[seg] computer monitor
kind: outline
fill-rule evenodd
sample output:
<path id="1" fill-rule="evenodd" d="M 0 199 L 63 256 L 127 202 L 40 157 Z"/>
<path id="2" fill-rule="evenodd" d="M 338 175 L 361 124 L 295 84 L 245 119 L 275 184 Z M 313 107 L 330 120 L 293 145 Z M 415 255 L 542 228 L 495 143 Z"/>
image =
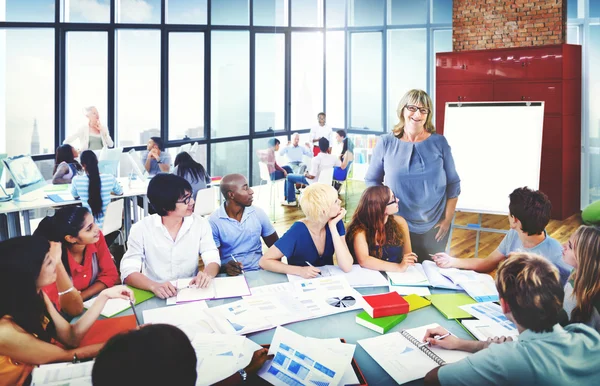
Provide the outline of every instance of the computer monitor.
<path id="1" fill-rule="evenodd" d="M 4 168 L 4 164 L 3 159 L 7 158 L 8 155 L 5 153 L 0 153 L 0 202 L 10 201 L 8 200 L 12 199 L 12 195 L 9 194 L 5 191 L 4 186 L 3 174 Z"/>
<path id="2" fill-rule="evenodd" d="M 100 173 L 110 174 L 116 177 L 118 177 L 119 164 L 121 155 L 123 148 L 115 148 L 111 149 L 107 148 L 103 148 L 100 152 L 98 158 L 99 162 L 98 165 Z"/>
<path id="3" fill-rule="evenodd" d="M 20 200 L 21 196 L 44 187 L 46 183 L 40 171 L 32 158 L 28 155 L 18 155 L 20 156 L 8 157 L 2 160 L 11 176 L 15 184 L 15 188 L 13 194 L 13 200 Z"/>
<path id="4" fill-rule="evenodd" d="M 132 168 L 132 172 L 137 176 L 140 181 L 144 181 L 147 179 L 147 175 L 145 172 L 146 170 L 140 159 L 137 154 L 136 154 L 134 149 L 131 149 L 128 153 L 129 158 Z"/>

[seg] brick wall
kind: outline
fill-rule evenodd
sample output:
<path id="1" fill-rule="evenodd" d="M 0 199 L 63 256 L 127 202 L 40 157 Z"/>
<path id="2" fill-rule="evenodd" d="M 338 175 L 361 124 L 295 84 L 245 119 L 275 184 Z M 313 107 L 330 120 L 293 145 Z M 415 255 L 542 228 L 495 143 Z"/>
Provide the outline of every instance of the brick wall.
<path id="1" fill-rule="evenodd" d="M 524 0 L 453 0 L 453 51 L 476 50 L 511 47 L 534 46 L 566 43 L 566 0 L 544 0 L 540 1 Z"/>

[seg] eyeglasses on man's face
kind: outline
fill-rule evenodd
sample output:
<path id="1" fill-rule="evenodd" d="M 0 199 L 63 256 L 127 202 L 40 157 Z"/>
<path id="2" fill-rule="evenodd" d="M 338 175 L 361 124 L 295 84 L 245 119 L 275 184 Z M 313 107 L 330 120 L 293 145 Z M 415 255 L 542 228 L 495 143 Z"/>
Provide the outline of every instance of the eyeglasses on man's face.
<path id="1" fill-rule="evenodd" d="M 428 108 L 420 107 L 419 107 L 415 105 L 406 105 L 405 108 L 410 111 L 412 112 L 416 112 L 418 111 L 422 114 L 424 115 L 429 114 L 430 110 Z"/>
<path id="2" fill-rule="evenodd" d="M 192 198 L 192 194 L 191 193 L 185 196 L 181 199 L 176 202 L 178 203 L 182 203 L 186 205 L 190 205 L 189 204 Z"/>

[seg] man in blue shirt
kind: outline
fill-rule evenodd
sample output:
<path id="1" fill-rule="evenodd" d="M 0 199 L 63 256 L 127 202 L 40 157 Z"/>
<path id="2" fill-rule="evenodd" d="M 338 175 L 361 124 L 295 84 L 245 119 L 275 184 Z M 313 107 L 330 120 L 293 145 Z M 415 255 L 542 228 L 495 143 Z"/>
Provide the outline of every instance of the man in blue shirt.
<path id="1" fill-rule="evenodd" d="M 246 178 L 239 174 L 230 174 L 223 177 L 220 184 L 220 189 L 225 199 L 225 203 L 211 215 L 209 219 L 215 243 L 220 252 L 221 258 L 221 265 L 225 268 L 226 274 L 234 276 L 239 274 L 243 271 L 260 270 L 259 261 L 262 256 L 261 236 L 268 248 L 274 244 L 279 238 L 266 213 L 260 208 L 252 206 L 254 192 L 249 186 Z"/>
<path id="2" fill-rule="evenodd" d="M 442 326 L 428 330 L 423 340 L 432 346 L 475 353 L 461 360 L 433 369 L 425 377 L 425 385 L 597 385 L 600 374 L 600 336 L 594 329 L 582 324 L 572 324 L 562 328 L 559 323 L 564 291 L 559 279 L 558 270 L 543 257 L 529 253 L 515 253 L 500 264 L 496 279 L 502 311 L 516 326 L 520 334 L 518 341 L 502 337 L 485 342 L 463 340 L 450 335 L 442 339 L 438 337 L 448 333 Z"/>
<path id="3" fill-rule="evenodd" d="M 147 150 L 141 154 L 141 158 L 144 163 L 145 168 L 148 173 L 148 175 L 152 177 L 161 172 L 169 173 L 172 161 L 170 154 L 164 150 L 164 143 L 160 137 L 151 137 L 147 145 Z"/>
<path id="4" fill-rule="evenodd" d="M 280 151 L 280 155 L 282 156 L 286 155 L 288 159 L 288 164 L 292 167 L 294 174 L 302 174 L 307 170 L 307 165 L 303 163 L 303 156 L 312 157 L 313 153 L 310 148 L 308 143 L 304 146 L 299 146 L 300 137 L 298 133 L 294 133 L 292 136 L 292 141 L 288 143 L 286 147 Z"/>
<path id="5" fill-rule="evenodd" d="M 434 254 L 433 259 L 439 267 L 446 268 L 450 267 L 474 270 L 478 272 L 492 272 L 511 252 L 529 252 L 539 254 L 554 264 L 559 269 L 561 282 L 564 286 L 569 276 L 572 268 L 562 260 L 562 246 L 558 241 L 547 235 L 545 228 L 550 220 L 551 204 L 548 198 L 544 193 L 523 187 L 515 189 L 510 195 L 509 212 L 508 218 L 510 226 L 510 230 L 497 249 L 492 252 L 488 257 L 481 259 L 477 258 L 465 259 L 451 257 L 444 253 Z"/>

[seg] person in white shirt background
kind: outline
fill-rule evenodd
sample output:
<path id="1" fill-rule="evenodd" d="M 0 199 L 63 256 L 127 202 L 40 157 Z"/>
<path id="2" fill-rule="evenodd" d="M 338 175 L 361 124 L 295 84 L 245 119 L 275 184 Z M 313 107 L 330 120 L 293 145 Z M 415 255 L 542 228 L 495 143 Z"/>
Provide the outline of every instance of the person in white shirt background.
<path id="1" fill-rule="evenodd" d="M 207 220 L 193 213 L 195 203 L 192 194 L 192 188 L 184 178 L 171 174 L 160 173 L 149 182 L 147 196 L 157 213 L 146 217 L 132 226 L 128 242 L 128 248 L 121 261 L 120 268 L 123 283 L 134 287 L 151 291 L 161 299 L 177 295 L 177 288 L 170 282 L 173 280 L 194 277 L 190 284 L 200 287 L 207 287 L 220 270 L 220 256 L 214 241 L 211 227 Z M 204 263 L 204 271 L 198 272 L 199 253 Z"/>
<path id="2" fill-rule="evenodd" d="M 113 147 L 114 143 L 111 138 L 107 127 L 101 124 L 97 107 L 91 106 L 85 109 L 86 116 L 89 120 L 87 125 L 80 127 L 77 132 L 66 138 L 63 143 L 72 145 L 76 140 L 79 140 L 79 152 L 83 152 L 85 150 L 99 150 L 105 147 Z"/>
<path id="3" fill-rule="evenodd" d="M 313 153 L 315 157 L 320 152 L 319 145 L 319 139 L 324 138 L 331 142 L 332 128 L 328 125 L 326 125 L 326 113 L 322 112 L 318 114 L 318 125 L 313 126 L 310 131 L 309 136 L 312 142 L 313 146 Z M 331 147 L 328 149 L 331 150 Z"/>

